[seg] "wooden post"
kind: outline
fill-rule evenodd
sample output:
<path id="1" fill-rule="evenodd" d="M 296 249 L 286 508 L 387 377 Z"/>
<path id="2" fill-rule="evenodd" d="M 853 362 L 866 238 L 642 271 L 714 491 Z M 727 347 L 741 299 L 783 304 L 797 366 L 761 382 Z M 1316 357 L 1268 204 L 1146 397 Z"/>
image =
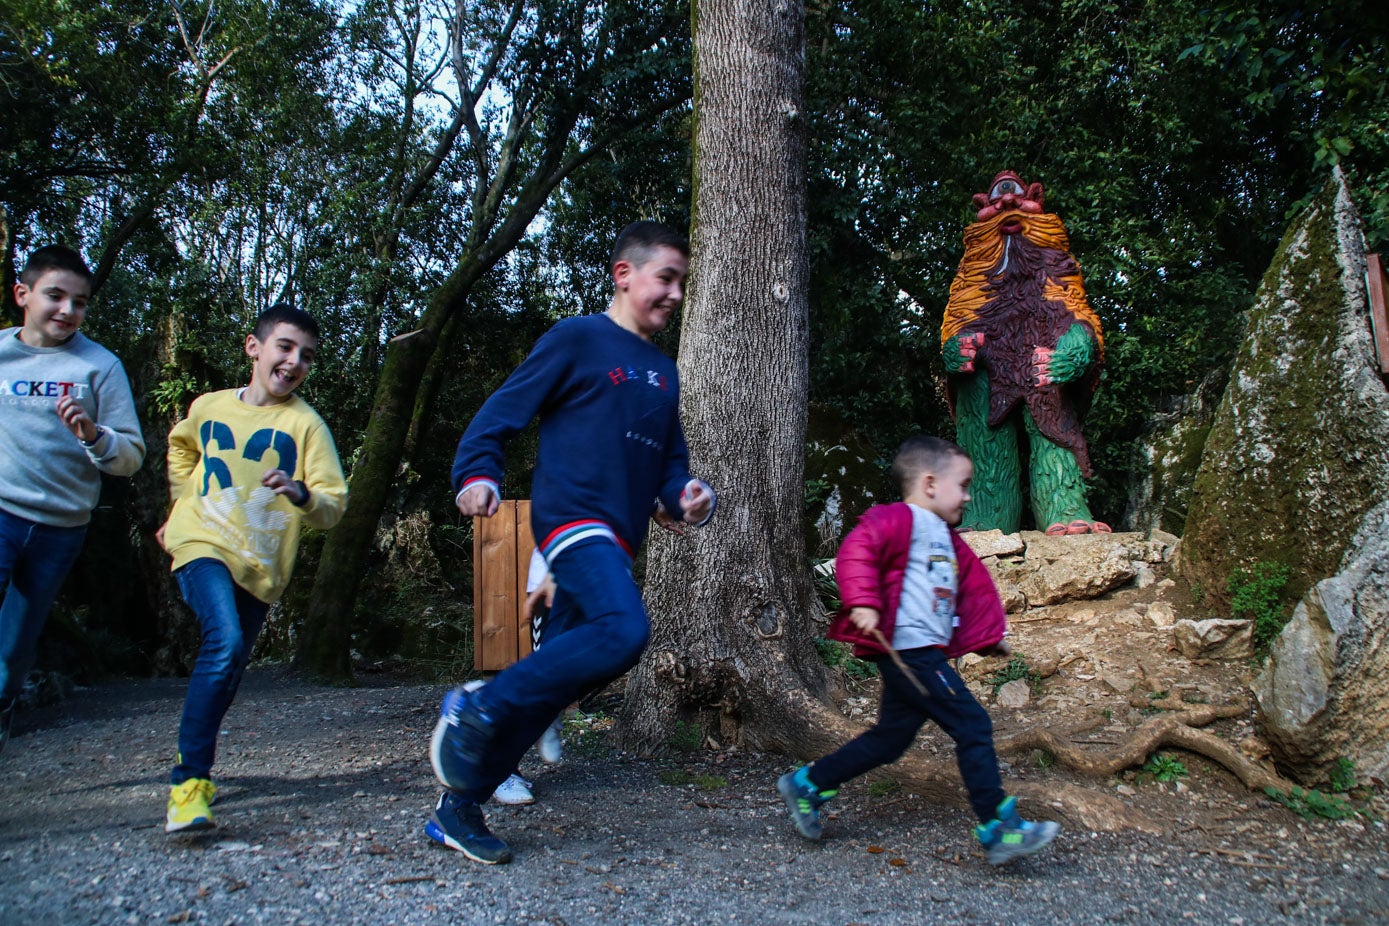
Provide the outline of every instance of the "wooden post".
<path id="1" fill-rule="evenodd" d="M 1372 334 L 1381 377 L 1389 377 L 1389 313 L 1386 309 L 1386 297 L 1389 293 L 1389 278 L 1386 274 L 1380 255 L 1371 253 L 1367 257 L 1367 276 Z"/>
<path id="2" fill-rule="evenodd" d="M 521 625 L 529 560 L 535 545 L 529 526 L 530 504 L 528 500 L 504 500 L 493 518 L 474 518 L 474 668 L 483 671 L 499 671 L 532 651 L 530 627 Z"/>

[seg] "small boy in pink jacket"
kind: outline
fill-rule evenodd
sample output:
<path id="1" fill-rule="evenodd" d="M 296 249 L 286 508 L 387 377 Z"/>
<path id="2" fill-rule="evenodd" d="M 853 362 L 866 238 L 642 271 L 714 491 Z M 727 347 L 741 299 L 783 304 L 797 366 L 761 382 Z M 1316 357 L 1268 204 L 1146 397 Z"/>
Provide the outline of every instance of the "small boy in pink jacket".
<path id="1" fill-rule="evenodd" d="M 973 475 L 973 463 L 957 445 L 931 436 L 910 437 L 899 450 L 892 466 L 905 502 L 871 507 L 842 544 L 835 567 L 843 606 L 827 636 L 854 644 L 856 655 L 876 661 L 882 677 L 881 709 L 875 726 L 830 755 L 779 778 L 777 785 L 799 833 L 809 839 L 821 838 L 820 806 L 836 795 L 839 785 L 901 757 L 926 721 L 933 720 L 955 741 L 959 770 L 980 825 L 974 830 L 991 863 L 997 865 L 1041 851 L 1060 830 L 1058 823 L 1024 821 L 1003 788 L 994 747 L 991 719 L 947 660 L 970 652 L 1008 655 L 1004 611 L 987 568 L 950 527 L 960 524 Z M 894 648 L 912 675 L 909 679 L 889 656 L 879 636 Z"/>

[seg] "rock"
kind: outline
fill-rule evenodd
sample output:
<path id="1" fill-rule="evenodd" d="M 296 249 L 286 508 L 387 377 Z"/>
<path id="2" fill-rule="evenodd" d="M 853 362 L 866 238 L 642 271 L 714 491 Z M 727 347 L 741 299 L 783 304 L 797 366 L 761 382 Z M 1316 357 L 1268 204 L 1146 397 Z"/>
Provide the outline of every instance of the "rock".
<path id="1" fill-rule="evenodd" d="M 1116 692 L 1123 694 L 1131 692 L 1137 686 L 1137 680 L 1126 676 L 1110 675 L 1104 675 L 1103 682 Z"/>
<path id="2" fill-rule="evenodd" d="M 1145 615 L 1150 624 L 1159 629 L 1164 629 L 1173 625 L 1176 620 L 1175 611 L 1170 603 L 1163 601 L 1158 601 L 1150 604 L 1147 609 Z"/>
<path id="3" fill-rule="evenodd" d="M 1136 573 L 1132 560 L 1145 558 L 1147 540 L 1136 534 L 1055 536 L 1035 535 L 1041 539 L 1028 542 L 1024 570 L 1016 582 L 1032 606 L 1053 604 L 1069 600 L 1083 600 L 1096 598 L 1131 581 Z"/>
<path id="4" fill-rule="evenodd" d="M 1174 641 L 1184 656 L 1189 659 L 1199 658 L 1226 659 L 1246 658 L 1252 653 L 1252 623 L 1246 620 L 1210 619 L 1198 621 L 1183 619 L 1173 625 Z"/>
<path id="5" fill-rule="evenodd" d="M 1026 610 L 1028 606 L 1028 600 L 1018 585 L 1005 579 L 1001 580 L 996 579 L 995 584 L 999 593 L 1005 612 L 1011 614 L 1020 613 Z"/>
<path id="6" fill-rule="evenodd" d="M 1079 608 L 1070 612 L 1069 620 L 1074 623 L 1088 623 L 1094 621 L 1096 616 L 1096 611 L 1092 608 Z"/>
<path id="7" fill-rule="evenodd" d="M 961 537 L 981 559 L 990 556 L 1003 556 L 1021 553 L 1024 549 L 1023 542 L 1018 534 L 1005 534 L 999 529 L 983 531 L 970 531 L 962 533 Z"/>
<path id="8" fill-rule="evenodd" d="M 1201 585 L 1216 608 L 1228 603 L 1227 582 L 1233 570 L 1262 562 L 1283 563 L 1292 569 L 1286 596 L 1294 602 L 1317 583 L 1337 572 L 1363 517 L 1382 499 L 1389 480 L 1389 392 L 1378 374 L 1367 310 L 1364 241 L 1358 217 L 1342 176 L 1338 170 L 1322 192 L 1316 196 L 1287 232 L 1248 314 L 1249 323 L 1203 451 L 1182 541 L 1181 568 L 1188 579 Z"/>
<path id="9" fill-rule="evenodd" d="M 1257 760 L 1262 760 L 1266 758 L 1270 755 L 1270 750 L 1268 745 L 1262 740 L 1253 736 L 1245 736 L 1238 744 L 1239 749 L 1246 755 Z"/>
<path id="10" fill-rule="evenodd" d="M 1339 573 L 1316 584 L 1299 603 L 1274 644 L 1266 666 L 1254 683 L 1259 729 L 1272 748 L 1275 759 L 1305 784 L 1323 783 L 1341 758 L 1352 760 L 1359 778 L 1389 778 L 1389 651 L 1389 502 L 1382 502 L 1365 517 Z"/>
<path id="11" fill-rule="evenodd" d="M 1135 610 L 1131 608 L 1119 612 L 1112 617 L 1112 622 L 1118 625 L 1136 627 L 1142 622 L 1142 616 Z"/>
<path id="12" fill-rule="evenodd" d="M 996 702 L 998 706 L 1015 710 L 1027 706 L 1031 700 L 1030 686 L 1026 679 L 1014 679 L 1001 686 L 996 695 Z"/>
<path id="13" fill-rule="evenodd" d="M 1149 539 L 1162 544 L 1164 561 L 1170 559 L 1172 552 L 1176 547 L 1180 539 L 1178 536 L 1159 529 L 1154 529 L 1149 532 Z"/>
<path id="14" fill-rule="evenodd" d="M 1152 568 L 1145 563 L 1140 563 L 1135 566 L 1135 577 L 1134 584 L 1139 588 L 1147 588 L 1153 585 L 1157 580 L 1156 575 Z"/>

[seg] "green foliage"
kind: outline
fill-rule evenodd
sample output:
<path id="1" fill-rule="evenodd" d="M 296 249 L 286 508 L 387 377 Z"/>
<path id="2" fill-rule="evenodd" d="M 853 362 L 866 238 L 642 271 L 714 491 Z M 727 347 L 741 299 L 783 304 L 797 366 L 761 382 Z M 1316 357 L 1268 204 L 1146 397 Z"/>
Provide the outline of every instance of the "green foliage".
<path id="1" fill-rule="evenodd" d="M 1232 616 L 1253 621 L 1253 641 L 1256 653 L 1265 656 L 1288 619 L 1288 607 L 1281 597 L 1291 571 L 1286 565 L 1269 562 L 1260 562 L 1247 569 L 1236 569 L 1229 578 L 1227 588 L 1231 598 L 1230 608 Z"/>
<path id="2" fill-rule="evenodd" d="M 577 712 L 565 719 L 563 726 L 563 739 L 567 754 L 583 758 L 597 758 L 606 755 L 608 751 L 605 739 L 607 734 L 615 724 L 615 720 L 601 710 L 591 713 Z"/>
<path id="3" fill-rule="evenodd" d="M 1337 760 L 1329 777 L 1329 787 L 1334 792 L 1343 793 L 1356 789 L 1358 783 L 1354 761 L 1345 756 Z"/>
<path id="4" fill-rule="evenodd" d="M 1150 757 L 1144 765 L 1142 771 L 1151 775 L 1157 782 L 1172 782 L 1188 775 L 1188 771 L 1184 763 L 1167 753 L 1157 753 Z"/>
<path id="5" fill-rule="evenodd" d="M 863 680 L 877 677 L 878 673 L 877 667 L 872 663 L 858 658 L 852 655 L 852 647 L 846 643 L 819 638 L 814 641 L 822 663 L 828 668 L 842 670 L 850 679 Z"/>
<path id="6" fill-rule="evenodd" d="M 826 611 L 831 614 L 838 612 L 842 605 L 838 586 L 834 571 L 834 562 L 831 558 L 817 561 L 812 564 L 812 573 L 815 591 Z"/>
<path id="7" fill-rule="evenodd" d="M 1035 691 L 1041 685 L 1041 677 L 1032 671 L 1024 655 L 1020 653 L 1014 653 L 1007 664 L 990 678 L 989 682 L 995 695 L 1003 685 L 1015 680 L 1024 679 L 1028 681 L 1029 687 Z"/>
<path id="8" fill-rule="evenodd" d="M 171 364 L 166 364 L 162 369 L 160 378 L 147 394 L 153 407 L 162 417 L 173 419 L 181 416 L 193 398 L 204 391 L 192 374 L 180 371 Z"/>
<path id="9" fill-rule="evenodd" d="M 658 772 L 658 779 L 665 785 L 679 787 L 692 785 L 702 790 L 714 790 L 726 787 L 728 783 L 726 778 L 722 776 L 694 773 L 684 770 L 667 769 Z"/>
<path id="10" fill-rule="evenodd" d="M 698 751 L 703 741 L 702 731 L 697 723 L 677 720 L 667 739 L 667 745 L 671 750 L 681 753 L 692 753 Z"/>
<path id="11" fill-rule="evenodd" d="M 1305 790 L 1296 786 L 1286 793 L 1267 786 L 1264 791 L 1270 799 L 1306 819 L 1344 820 L 1354 816 L 1356 811 L 1349 801 L 1336 795 L 1328 795 L 1316 790 Z"/>
<path id="12" fill-rule="evenodd" d="M 901 790 L 901 783 L 894 779 L 878 779 L 869 783 L 868 788 L 868 794 L 873 797 L 885 797 L 896 793 Z"/>

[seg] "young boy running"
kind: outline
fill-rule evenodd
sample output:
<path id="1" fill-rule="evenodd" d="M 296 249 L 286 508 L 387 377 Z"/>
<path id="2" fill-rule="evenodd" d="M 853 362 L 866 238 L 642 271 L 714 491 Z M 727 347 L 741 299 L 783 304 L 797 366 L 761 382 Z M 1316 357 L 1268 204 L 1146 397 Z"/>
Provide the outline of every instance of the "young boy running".
<path id="1" fill-rule="evenodd" d="M 143 462 L 145 446 L 127 377 L 118 358 L 80 332 L 91 293 L 91 273 L 77 252 L 55 244 L 34 251 L 22 270 L 13 292 L 25 318 L 22 327 L 0 330 L 0 492 L 0 688 L 0 750 L 8 739 L 15 705 L 34 657 L 43 624 L 66 576 L 81 551 L 88 524 L 100 492 L 102 473 L 129 477 Z"/>
<path id="2" fill-rule="evenodd" d="M 178 738 L 178 758 L 172 772 L 165 830 L 170 833 L 214 827 L 210 806 L 217 790 L 210 778 L 220 724 L 232 702 L 270 605 L 281 596 L 293 570 L 302 524 L 325 530 L 338 523 L 346 507 L 347 489 L 332 434 L 317 413 L 294 393 L 310 372 L 319 336 L 317 324 L 306 312 L 279 303 L 262 313 L 244 346 L 253 364 L 249 386 L 201 395 L 169 435 L 168 470 L 174 509 L 157 536 L 173 558 L 172 568 L 186 602 L 194 610 L 202 629 L 202 643 L 190 680 Z"/>
<path id="3" fill-rule="evenodd" d="M 540 442 L 533 482 L 532 529 L 558 586 L 544 645 L 472 693 L 457 688 L 446 695 L 430 746 L 432 766 L 446 789 L 425 828 L 426 835 L 481 863 L 509 862 L 512 852 L 487 827 L 480 807 L 565 706 L 623 674 L 638 661 L 651 632 L 639 590 L 631 575 L 632 558 L 644 540 L 655 499 L 690 524 L 703 524 L 714 513 L 714 492 L 688 473 L 688 454 L 678 415 L 679 397 L 676 365 L 651 342 L 682 301 L 689 249 L 681 235 L 655 222 L 637 222 L 619 234 L 610 263 L 615 292 L 606 313 L 567 319 L 556 324 L 477 414 L 459 443 L 452 474 L 457 506 L 464 516 L 490 516 L 497 511 L 505 442 L 539 414 Z"/>
<path id="4" fill-rule="evenodd" d="M 877 725 L 831 754 L 780 778 L 776 783 L 799 833 L 809 839 L 821 838 L 820 806 L 835 796 L 841 784 L 900 758 L 927 719 L 935 721 L 955 742 L 959 770 L 980 824 L 974 832 L 995 866 L 1042 850 L 1059 832 L 1058 823 L 1024 821 L 1003 788 L 994 749 L 991 719 L 947 660 L 970 652 L 1007 654 L 1005 616 L 991 577 L 972 550 L 950 528 L 961 521 L 973 473 L 972 462 L 957 445 L 934 437 L 912 437 L 902 445 L 892 465 L 905 502 L 871 507 L 841 545 L 835 567 L 843 606 L 827 637 L 855 644 L 855 654 L 876 661 L 883 681 Z M 911 676 L 904 675 L 877 635 L 894 648 Z"/>

